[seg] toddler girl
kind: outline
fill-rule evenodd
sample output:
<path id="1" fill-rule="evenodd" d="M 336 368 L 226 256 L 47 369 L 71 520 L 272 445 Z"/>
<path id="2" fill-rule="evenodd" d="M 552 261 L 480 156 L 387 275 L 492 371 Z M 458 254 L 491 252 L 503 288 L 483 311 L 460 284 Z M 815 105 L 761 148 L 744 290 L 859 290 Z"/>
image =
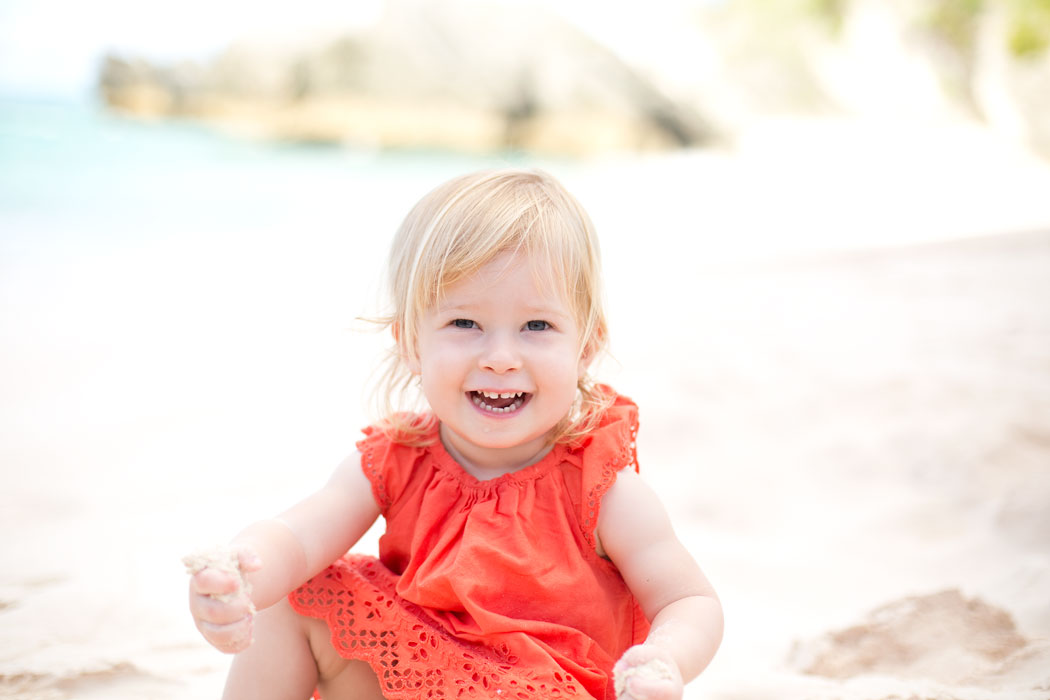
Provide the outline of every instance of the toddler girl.
<path id="1" fill-rule="evenodd" d="M 393 243 L 388 270 L 393 311 L 386 320 L 396 342 L 380 393 L 388 407 L 323 488 L 275 518 L 251 525 L 220 553 L 191 560 L 190 610 L 202 635 L 221 651 L 235 653 L 224 698 L 338 698 L 514 698 L 675 699 L 712 658 L 722 638 L 722 611 L 713 589 L 676 536 L 658 499 L 636 473 L 636 404 L 589 378 L 588 367 L 604 347 L 607 332 L 601 302 L 598 244 L 588 215 L 557 181 L 542 172 L 498 169 L 459 177 L 430 192 L 408 214 Z M 346 553 L 381 514 L 386 521 L 378 558 Z M 429 410 L 407 413 L 405 401 L 420 392 Z"/>

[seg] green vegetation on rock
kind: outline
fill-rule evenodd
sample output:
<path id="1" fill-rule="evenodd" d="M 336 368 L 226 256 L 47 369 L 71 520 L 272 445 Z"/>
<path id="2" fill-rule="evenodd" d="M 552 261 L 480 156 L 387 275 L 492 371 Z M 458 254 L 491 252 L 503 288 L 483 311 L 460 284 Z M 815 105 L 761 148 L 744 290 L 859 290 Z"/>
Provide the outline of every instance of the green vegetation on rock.
<path id="1" fill-rule="evenodd" d="M 1032 58 L 1045 54 L 1050 43 L 1050 0 L 1010 0 L 1010 25 L 1008 31 L 1008 43 L 1011 53 L 1018 58 Z"/>

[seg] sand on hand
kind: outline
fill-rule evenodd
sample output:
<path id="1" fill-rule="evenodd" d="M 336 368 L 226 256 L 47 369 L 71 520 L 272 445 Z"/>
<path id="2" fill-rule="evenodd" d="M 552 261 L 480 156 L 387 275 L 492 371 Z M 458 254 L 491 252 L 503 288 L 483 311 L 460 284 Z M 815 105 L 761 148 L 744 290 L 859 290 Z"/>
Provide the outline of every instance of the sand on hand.
<path id="1" fill-rule="evenodd" d="M 186 556 L 182 560 L 188 574 L 194 575 L 207 568 L 211 568 L 235 576 L 238 581 L 238 588 L 230 593 L 220 594 L 213 594 L 212 597 L 223 602 L 230 602 L 242 594 L 248 599 L 250 614 L 254 615 L 256 611 L 255 607 L 250 598 L 251 588 L 241 569 L 237 551 L 227 546 L 216 545 L 211 547 L 200 549 Z"/>
<path id="2" fill-rule="evenodd" d="M 635 677 L 646 680 L 673 680 L 675 676 L 674 672 L 666 662 L 654 658 L 642 664 L 632 666 L 623 670 L 616 670 L 614 677 L 614 686 L 617 698 L 624 700 L 633 700 L 633 696 L 629 691 L 627 687 L 629 680 Z"/>

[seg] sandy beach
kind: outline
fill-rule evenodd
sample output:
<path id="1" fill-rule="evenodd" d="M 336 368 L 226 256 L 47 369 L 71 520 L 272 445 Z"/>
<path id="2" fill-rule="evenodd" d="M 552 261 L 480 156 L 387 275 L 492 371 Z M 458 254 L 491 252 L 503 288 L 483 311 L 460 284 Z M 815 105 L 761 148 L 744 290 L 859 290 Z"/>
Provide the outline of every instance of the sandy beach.
<path id="1" fill-rule="evenodd" d="M 589 208 L 603 238 L 613 353 L 599 375 L 640 403 L 642 473 L 664 497 L 679 532 L 724 599 L 726 639 L 711 668 L 687 688 L 687 700 L 1047 700 L 1050 696 L 1050 166 L 971 126 L 896 129 L 846 123 L 778 122 L 752 132 L 734 150 L 550 166 Z M 0 697 L 188 700 L 219 697 L 228 660 L 199 638 L 186 611 L 186 578 L 179 558 L 199 546 L 226 540 L 251 520 L 273 514 L 323 482 L 366 424 L 365 387 L 384 341 L 354 320 L 374 309 L 379 270 L 390 235 L 409 203 L 441 178 L 415 171 L 378 199 L 362 184 L 359 200 L 377 199 L 373 210 L 333 207 L 274 224 L 265 235 L 233 242 L 207 229 L 97 255 L 29 254 L 3 266 L 0 309 Z M 374 550 L 374 531 L 356 549 Z"/>

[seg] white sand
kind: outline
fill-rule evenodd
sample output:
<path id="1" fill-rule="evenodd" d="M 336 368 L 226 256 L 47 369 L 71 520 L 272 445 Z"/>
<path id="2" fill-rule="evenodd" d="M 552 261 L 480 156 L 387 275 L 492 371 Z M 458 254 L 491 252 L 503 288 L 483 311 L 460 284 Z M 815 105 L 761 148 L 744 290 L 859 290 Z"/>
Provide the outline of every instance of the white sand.
<path id="1" fill-rule="evenodd" d="M 555 168 L 591 210 L 604 236 L 615 358 L 603 376 L 642 405 L 641 455 L 644 473 L 665 496 L 682 536 L 721 593 L 727 614 L 726 640 L 712 667 L 686 690 L 688 699 L 1046 699 L 1050 680 L 1050 169 L 970 129 L 888 132 L 846 125 L 790 124 L 755 133 L 738 155 L 697 153 L 650 160 Z M 395 223 L 425 182 L 417 173 L 388 219 L 377 213 L 338 212 L 343 226 L 323 246 L 291 256 L 278 247 L 141 248 L 87 265 L 55 261 L 9 270 L 0 292 L 0 463 L 5 478 L 0 503 L 0 697 L 188 700 L 218 695 L 228 660 L 199 638 L 186 612 L 186 579 L 178 560 L 195 546 L 227 537 L 253 518 L 270 514 L 320 483 L 349 448 L 363 419 L 359 396 L 382 339 L 344 331 L 366 304 L 386 242 L 376 235 L 348 242 L 344 231 Z"/>

